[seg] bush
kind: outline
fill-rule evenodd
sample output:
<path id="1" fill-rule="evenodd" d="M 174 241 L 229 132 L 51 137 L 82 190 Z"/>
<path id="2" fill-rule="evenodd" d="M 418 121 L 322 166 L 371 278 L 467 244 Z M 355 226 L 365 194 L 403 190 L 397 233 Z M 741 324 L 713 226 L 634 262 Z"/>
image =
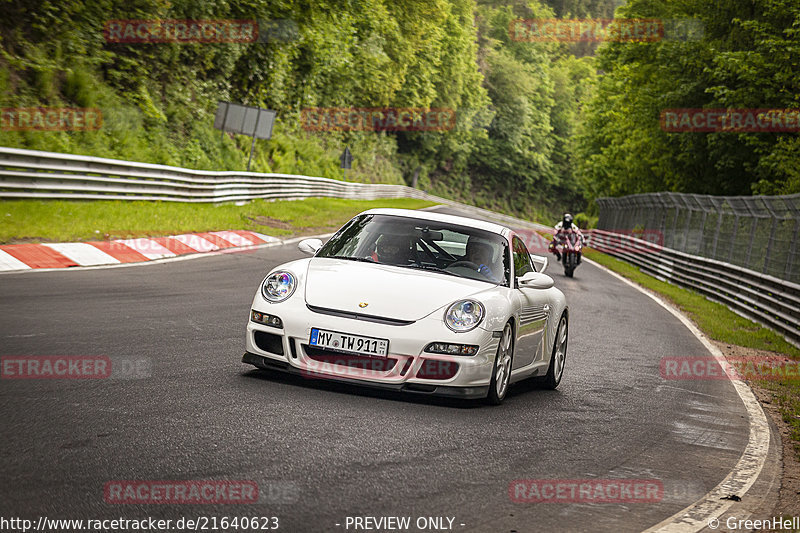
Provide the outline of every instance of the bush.
<path id="1" fill-rule="evenodd" d="M 574 221 L 577 226 L 582 229 L 593 229 L 597 226 L 598 218 L 597 216 L 591 216 L 581 212 L 574 215 Z"/>

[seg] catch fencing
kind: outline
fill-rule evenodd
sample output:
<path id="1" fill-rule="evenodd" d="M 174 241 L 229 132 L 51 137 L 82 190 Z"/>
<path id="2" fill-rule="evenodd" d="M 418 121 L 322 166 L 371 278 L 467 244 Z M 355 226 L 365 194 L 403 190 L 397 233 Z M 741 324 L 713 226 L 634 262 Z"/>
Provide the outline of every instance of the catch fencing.
<path id="1" fill-rule="evenodd" d="M 672 193 L 655 193 L 597 200 L 599 215 L 598 229 L 591 232 L 590 246 L 637 266 L 643 271 L 660 279 L 692 289 L 740 314 L 777 331 L 794 344 L 800 346 L 800 268 L 798 264 L 798 231 L 800 227 L 800 194 L 781 196 L 725 197 Z"/>
<path id="2" fill-rule="evenodd" d="M 603 198 L 596 200 L 599 210 L 598 229 L 620 233 L 641 231 L 661 234 L 663 247 L 740 266 L 753 271 L 800 284 L 800 251 L 797 246 L 800 235 L 800 195 L 735 197 L 674 193 L 651 193 L 614 198 Z"/>

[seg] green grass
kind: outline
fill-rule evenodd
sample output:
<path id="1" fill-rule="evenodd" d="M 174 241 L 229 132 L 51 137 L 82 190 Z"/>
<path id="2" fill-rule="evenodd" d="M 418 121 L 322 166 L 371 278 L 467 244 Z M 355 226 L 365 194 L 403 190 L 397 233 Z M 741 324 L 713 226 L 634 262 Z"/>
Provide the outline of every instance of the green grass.
<path id="1" fill-rule="evenodd" d="M 367 209 L 378 207 L 417 209 L 435 204 L 415 199 L 351 200 L 323 198 L 312 198 L 298 201 L 274 201 L 256 200 L 239 207 L 231 203 L 220 205 L 138 201 L 70 201 L 48 200 L 0 200 L 0 244 L 27 242 L 67 242 L 166 235 L 191 232 L 240 229 L 252 230 L 279 237 L 317 232 L 322 233 L 333 231 L 356 214 Z"/>
<path id="2" fill-rule="evenodd" d="M 698 293 L 659 280 L 642 272 L 639 268 L 607 255 L 593 250 L 585 250 L 585 256 L 650 290 L 655 291 L 667 299 L 693 320 L 696 325 L 710 338 L 723 343 L 776 352 L 786 355 L 795 360 L 800 359 L 800 349 L 789 343 L 781 336 L 773 331 L 736 314 L 723 305 L 710 301 Z M 800 459 L 800 381 L 796 378 L 787 377 L 780 381 L 768 380 L 757 380 L 756 385 L 772 392 L 773 399 L 780 408 L 782 416 L 789 426 L 791 440 Z"/>

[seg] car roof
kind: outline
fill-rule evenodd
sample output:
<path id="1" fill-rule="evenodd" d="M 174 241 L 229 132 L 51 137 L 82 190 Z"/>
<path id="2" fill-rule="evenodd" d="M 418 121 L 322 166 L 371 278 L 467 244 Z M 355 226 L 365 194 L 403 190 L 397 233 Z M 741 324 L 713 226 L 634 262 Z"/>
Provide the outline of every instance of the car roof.
<path id="1" fill-rule="evenodd" d="M 477 228 L 504 236 L 508 236 L 512 231 L 505 226 L 498 224 L 477 219 L 427 211 L 413 210 L 390 208 L 378 208 L 366 211 L 360 214 L 376 214 L 392 216 L 397 216 L 422 220 L 427 220 Z"/>

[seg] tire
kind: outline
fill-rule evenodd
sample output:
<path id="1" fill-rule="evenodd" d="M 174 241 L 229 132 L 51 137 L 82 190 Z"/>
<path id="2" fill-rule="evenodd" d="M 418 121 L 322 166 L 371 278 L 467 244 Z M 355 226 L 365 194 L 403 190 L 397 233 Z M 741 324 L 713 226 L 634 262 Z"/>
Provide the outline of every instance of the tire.
<path id="1" fill-rule="evenodd" d="M 573 277 L 574 271 L 577 265 L 577 258 L 575 253 L 569 253 L 565 254 L 563 263 L 565 276 L 571 278 Z"/>
<path id="2" fill-rule="evenodd" d="M 510 323 L 506 323 L 499 343 L 489 387 L 487 399 L 490 404 L 495 405 L 500 405 L 506 397 L 510 382 L 510 376 L 512 365 L 514 346 L 513 330 Z"/>
<path id="3" fill-rule="evenodd" d="M 568 336 L 568 319 L 565 312 L 561 317 L 556 331 L 551 358 L 547 373 L 540 382 L 544 388 L 553 390 L 557 388 L 560 383 L 562 377 L 566 359 Z"/>

